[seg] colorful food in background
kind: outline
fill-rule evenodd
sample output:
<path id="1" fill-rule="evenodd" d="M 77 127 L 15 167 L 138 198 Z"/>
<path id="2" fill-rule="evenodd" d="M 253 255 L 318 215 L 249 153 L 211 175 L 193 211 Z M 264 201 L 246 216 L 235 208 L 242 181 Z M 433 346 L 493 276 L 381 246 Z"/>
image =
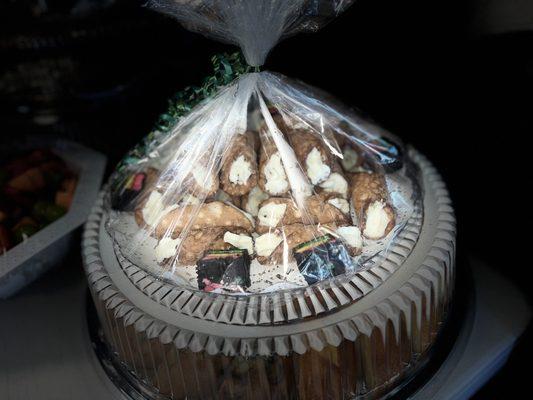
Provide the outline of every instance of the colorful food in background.
<path id="1" fill-rule="evenodd" d="M 22 242 L 43 228 L 65 215 L 71 204 L 77 184 L 77 178 L 75 173 L 69 169 L 65 162 L 49 150 L 39 149 L 26 154 L 13 157 L 0 163 L 0 253 L 4 253 L 17 244 Z"/>

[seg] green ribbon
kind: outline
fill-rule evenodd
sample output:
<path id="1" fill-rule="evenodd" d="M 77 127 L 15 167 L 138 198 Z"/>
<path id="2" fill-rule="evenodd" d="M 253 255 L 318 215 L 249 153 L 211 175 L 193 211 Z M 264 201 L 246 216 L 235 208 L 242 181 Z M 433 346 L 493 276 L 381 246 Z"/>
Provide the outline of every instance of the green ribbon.
<path id="1" fill-rule="evenodd" d="M 189 86 L 172 96 L 168 105 L 167 111 L 160 115 L 153 130 L 135 147 L 129 152 L 119 164 L 117 169 L 122 170 L 129 165 L 134 164 L 146 156 L 148 148 L 166 135 L 179 122 L 181 118 L 187 114 L 197 105 L 203 101 L 213 96 L 218 92 L 220 88 L 229 84 L 243 74 L 260 71 L 260 67 L 252 67 L 247 64 L 243 55 L 240 51 L 230 54 L 224 53 L 213 56 L 211 60 L 213 67 L 213 73 L 210 77 L 205 78 L 200 86 Z"/>

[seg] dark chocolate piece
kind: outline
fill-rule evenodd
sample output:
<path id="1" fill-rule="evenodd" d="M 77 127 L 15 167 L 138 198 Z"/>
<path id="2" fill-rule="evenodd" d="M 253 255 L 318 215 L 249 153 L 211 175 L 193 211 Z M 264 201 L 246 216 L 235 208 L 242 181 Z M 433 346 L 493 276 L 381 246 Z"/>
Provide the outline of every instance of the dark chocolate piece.
<path id="1" fill-rule="evenodd" d="M 309 242 L 304 243 L 298 246 L 294 250 L 294 254 L 297 264 L 299 270 L 309 285 L 339 275 L 343 274 L 348 270 L 354 269 L 354 264 L 344 244 L 328 235 L 324 235 Z"/>
<path id="2" fill-rule="evenodd" d="M 250 258 L 246 250 L 234 249 L 230 250 L 213 250 L 206 252 L 203 258 L 197 262 L 198 285 L 201 290 L 208 291 L 212 291 L 219 288 L 223 288 L 230 291 L 244 291 L 251 285 L 250 278 Z"/>

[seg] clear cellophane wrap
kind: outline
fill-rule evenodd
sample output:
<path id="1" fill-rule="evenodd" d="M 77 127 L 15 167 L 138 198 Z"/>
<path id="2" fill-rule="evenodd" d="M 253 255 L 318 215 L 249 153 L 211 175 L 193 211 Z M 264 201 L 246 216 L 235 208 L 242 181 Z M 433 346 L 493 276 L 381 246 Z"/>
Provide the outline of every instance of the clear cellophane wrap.
<path id="1" fill-rule="evenodd" d="M 238 45 L 242 50 L 250 66 L 261 66 L 272 48 L 282 39 L 300 32 L 312 32 L 316 31 L 345 10 L 352 4 L 354 0 L 206 0 L 149 0 L 148 4 L 154 9 L 173 16 L 184 26 L 191 31 L 195 31 L 222 42 Z"/>
<path id="2" fill-rule="evenodd" d="M 204 291 L 243 294 L 270 292 L 313 285 L 338 276 L 355 273 L 386 254 L 389 244 L 408 221 L 418 198 L 417 188 L 401 143 L 387 132 L 333 101 L 327 94 L 275 73 L 255 72 L 277 41 L 297 32 L 316 30 L 348 7 L 352 0 L 152 0 L 149 5 L 174 16 L 187 28 L 241 47 L 249 67 L 234 80 L 208 95 L 163 132 L 157 132 L 136 154 L 136 161 L 124 163 L 113 175 L 110 182 L 108 230 L 114 239 L 115 249 L 134 264 L 165 280 Z"/>
<path id="3" fill-rule="evenodd" d="M 270 72 L 244 74 L 195 107 L 168 132 L 144 149 L 144 157 L 115 172 L 111 179 L 110 214 L 107 226 L 115 241 L 115 248 L 134 264 L 165 280 L 204 291 L 242 295 L 303 287 L 361 270 L 377 255 L 386 256 L 388 246 L 409 219 L 418 197 L 417 186 L 401 143 L 385 131 L 330 100 L 328 96 L 301 83 Z"/>

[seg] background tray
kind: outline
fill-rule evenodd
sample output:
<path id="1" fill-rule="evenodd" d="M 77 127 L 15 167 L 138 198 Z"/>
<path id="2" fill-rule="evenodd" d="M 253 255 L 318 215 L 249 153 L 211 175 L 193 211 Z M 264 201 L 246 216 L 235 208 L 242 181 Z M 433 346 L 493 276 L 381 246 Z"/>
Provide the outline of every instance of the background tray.
<path id="1" fill-rule="evenodd" d="M 71 233 L 85 222 L 89 212 L 96 199 L 103 177 L 107 157 L 99 153 L 73 142 L 44 136 L 27 136 L 3 146 L 0 141 L 0 158 L 38 148 L 47 148 L 52 150 L 64 160 L 74 172 L 78 173 L 78 181 L 71 207 L 65 215 L 56 221 L 42 229 L 22 243 L 14 247 L 4 254 L 0 254 L 0 299 L 9 297 L 53 266 L 59 264 L 73 243 Z"/>

